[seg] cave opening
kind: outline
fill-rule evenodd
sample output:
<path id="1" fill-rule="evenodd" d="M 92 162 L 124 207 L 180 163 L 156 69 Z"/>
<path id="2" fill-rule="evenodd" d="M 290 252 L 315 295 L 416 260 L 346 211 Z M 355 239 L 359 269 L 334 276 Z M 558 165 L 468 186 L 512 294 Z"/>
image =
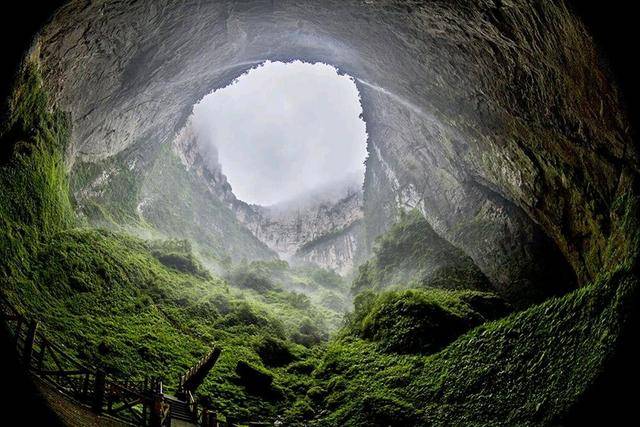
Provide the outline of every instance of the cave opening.
<path id="1" fill-rule="evenodd" d="M 190 122 L 198 139 L 199 150 L 212 170 L 222 170 L 238 199 L 251 204 L 266 206 L 278 204 L 299 204 L 304 201 L 341 197 L 347 192 L 362 187 L 364 179 L 364 165 L 367 154 L 367 142 L 366 125 L 363 119 L 360 95 L 353 78 L 326 64 L 297 61 L 283 62 L 266 61 L 255 68 L 250 69 L 227 86 L 213 91 L 196 104 Z"/>

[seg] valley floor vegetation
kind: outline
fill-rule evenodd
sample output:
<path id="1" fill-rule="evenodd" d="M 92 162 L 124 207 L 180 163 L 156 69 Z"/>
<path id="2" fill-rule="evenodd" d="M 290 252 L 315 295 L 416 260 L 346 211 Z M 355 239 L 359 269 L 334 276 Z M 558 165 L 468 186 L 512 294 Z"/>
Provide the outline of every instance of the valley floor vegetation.
<path id="1" fill-rule="evenodd" d="M 243 419 L 281 420 L 285 425 L 368 426 L 405 425 L 530 425 L 560 423 L 570 420 L 583 397 L 615 361 L 615 349 L 627 341 L 634 321 L 629 307 L 638 297 L 638 282 L 633 272 L 638 239 L 624 239 L 631 247 L 612 241 L 610 251 L 611 265 L 593 284 L 519 312 L 492 291 L 487 279 L 466 255 L 442 241 L 438 253 L 425 249 L 424 240 L 437 238 L 417 211 L 402 214 L 399 223 L 379 239 L 371 259 L 361 266 L 352 283 L 333 272 L 310 266 L 292 266 L 280 260 L 230 262 L 221 273 L 206 269 L 187 240 L 141 239 L 120 230 L 96 228 L 77 215 L 63 155 L 69 140 L 69 119 L 50 102 L 35 63 L 25 68 L 14 90 L 10 116 L 2 130 L 1 145 L 8 157 L 0 166 L 0 275 L 2 292 L 21 310 L 40 320 L 49 334 L 80 359 L 103 366 L 111 373 L 141 377 L 151 375 L 163 378 L 171 390 L 180 375 L 215 344 L 224 348 L 220 359 L 198 392 L 221 412 Z M 636 235 L 637 201 L 628 194 L 621 194 L 614 213 L 621 219 L 614 235 Z M 440 257 L 436 269 L 422 260 Z"/>

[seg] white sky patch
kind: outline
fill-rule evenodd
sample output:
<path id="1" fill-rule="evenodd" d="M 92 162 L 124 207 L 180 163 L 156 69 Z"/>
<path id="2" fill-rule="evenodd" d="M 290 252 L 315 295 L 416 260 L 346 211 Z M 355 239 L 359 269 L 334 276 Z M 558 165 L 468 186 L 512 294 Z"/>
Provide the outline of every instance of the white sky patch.
<path id="1" fill-rule="evenodd" d="M 292 63 L 268 62 L 239 77 L 233 84 L 209 94 L 194 107 L 193 123 L 203 143 L 217 147 L 219 161 L 237 197 L 249 203 L 268 205 L 292 199 L 309 191 L 355 175 L 361 184 L 364 178 L 364 161 L 366 157 L 366 126 L 361 117 L 362 110 L 356 85 L 350 76 L 339 75 L 334 67 L 320 63 L 312 64 L 296 61 Z"/>

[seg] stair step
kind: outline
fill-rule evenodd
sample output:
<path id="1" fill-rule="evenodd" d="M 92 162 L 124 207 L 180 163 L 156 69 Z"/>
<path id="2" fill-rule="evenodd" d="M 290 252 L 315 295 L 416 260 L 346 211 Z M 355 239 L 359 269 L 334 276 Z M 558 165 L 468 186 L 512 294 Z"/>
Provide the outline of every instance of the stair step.
<path id="1" fill-rule="evenodd" d="M 165 401 L 170 405 L 169 418 L 194 423 L 196 419 L 190 408 L 188 403 L 179 399 L 174 396 L 169 395 L 165 395 Z"/>

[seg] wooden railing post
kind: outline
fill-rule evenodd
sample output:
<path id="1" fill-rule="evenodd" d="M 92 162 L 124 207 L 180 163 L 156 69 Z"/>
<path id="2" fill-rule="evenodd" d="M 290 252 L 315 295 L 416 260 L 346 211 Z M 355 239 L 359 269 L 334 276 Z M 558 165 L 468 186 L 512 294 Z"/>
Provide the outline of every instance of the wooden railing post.
<path id="1" fill-rule="evenodd" d="M 87 400 L 88 400 L 89 389 L 90 383 L 90 373 L 86 372 L 84 375 L 83 385 L 82 390 L 82 399 Z"/>
<path id="2" fill-rule="evenodd" d="M 41 343 L 40 350 L 38 354 L 37 359 L 36 369 L 40 372 L 43 368 L 44 364 L 45 353 L 47 345 L 47 340 L 43 337 L 41 337 Z"/>
<path id="3" fill-rule="evenodd" d="M 23 362 L 27 368 L 30 366 L 36 334 L 37 329 L 38 325 L 37 321 L 30 321 L 25 338 L 23 352 L 22 356 Z"/>
<path id="4" fill-rule="evenodd" d="M 164 414 L 164 400 L 162 382 L 157 380 L 155 391 L 154 389 L 153 402 L 150 417 L 150 427 L 161 427 L 163 422 Z"/>
<path id="5" fill-rule="evenodd" d="M 99 414 L 102 413 L 105 395 L 106 375 L 103 371 L 97 370 L 95 377 L 94 388 L 93 411 Z"/>
<path id="6" fill-rule="evenodd" d="M 217 413 L 206 408 L 204 408 L 203 411 L 202 416 L 201 427 L 216 427 L 218 426 Z"/>

